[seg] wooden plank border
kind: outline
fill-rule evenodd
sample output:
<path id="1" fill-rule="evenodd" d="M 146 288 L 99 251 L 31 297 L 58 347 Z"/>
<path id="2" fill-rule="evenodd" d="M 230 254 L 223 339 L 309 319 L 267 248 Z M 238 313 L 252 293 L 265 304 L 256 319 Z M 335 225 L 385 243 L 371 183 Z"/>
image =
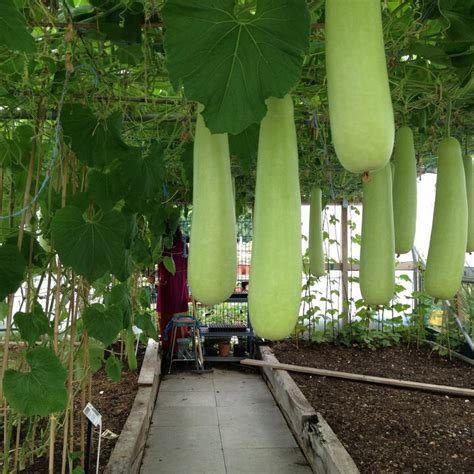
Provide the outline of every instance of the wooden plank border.
<path id="1" fill-rule="evenodd" d="M 138 380 L 138 391 L 129 415 L 104 471 L 105 474 L 135 474 L 139 472 L 155 403 L 158 391 L 161 373 L 161 360 L 158 349 L 158 343 L 151 339 L 149 339 Z"/>
<path id="2" fill-rule="evenodd" d="M 291 377 L 286 371 L 267 368 L 262 368 L 263 375 L 272 393 L 296 439 L 307 459 L 314 473 L 341 474 L 355 474 L 360 472 L 353 460 L 321 414 L 315 411 Z M 259 350 L 262 360 L 272 363 L 279 363 L 273 352 L 268 346 L 259 346 Z"/>

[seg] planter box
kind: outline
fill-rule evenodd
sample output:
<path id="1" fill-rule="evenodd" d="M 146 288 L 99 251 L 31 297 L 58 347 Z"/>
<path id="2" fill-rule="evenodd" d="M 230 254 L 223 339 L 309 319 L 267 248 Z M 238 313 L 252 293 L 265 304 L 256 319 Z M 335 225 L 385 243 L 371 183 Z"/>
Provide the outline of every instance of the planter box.
<path id="1" fill-rule="evenodd" d="M 158 350 L 158 343 L 149 338 L 147 347 L 138 380 L 138 391 L 133 404 L 131 411 L 123 428 L 105 469 L 103 473 L 110 474 L 134 474 L 139 472 L 140 468 L 155 402 L 157 396 L 161 372 L 161 361 Z"/>
<path id="2" fill-rule="evenodd" d="M 321 414 L 315 411 L 291 377 L 286 371 L 267 368 L 262 368 L 263 375 L 275 399 L 287 421 L 297 441 L 305 455 L 314 473 L 343 474 L 354 474 L 359 472 L 358 468 L 344 447 Z M 269 346 L 259 346 L 261 359 L 267 362 L 279 363 Z"/>

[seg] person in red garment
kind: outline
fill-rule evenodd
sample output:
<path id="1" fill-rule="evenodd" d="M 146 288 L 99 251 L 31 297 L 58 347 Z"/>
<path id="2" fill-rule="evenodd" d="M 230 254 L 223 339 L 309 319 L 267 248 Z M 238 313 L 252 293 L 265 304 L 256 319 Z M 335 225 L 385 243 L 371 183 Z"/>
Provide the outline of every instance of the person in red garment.
<path id="1" fill-rule="evenodd" d="M 161 261 L 158 268 L 157 297 L 157 308 L 160 332 L 161 336 L 163 355 L 166 356 L 170 349 L 170 334 L 165 333 L 166 327 L 174 316 L 188 314 L 188 309 L 189 295 L 187 283 L 187 261 L 188 249 L 187 244 L 178 226 L 173 238 L 173 246 L 169 249 L 165 249 L 163 255 L 172 257 L 175 267 L 175 274 L 170 273 Z M 181 327 L 182 334 L 178 337 L 186 337 L 182 328 Z"/>

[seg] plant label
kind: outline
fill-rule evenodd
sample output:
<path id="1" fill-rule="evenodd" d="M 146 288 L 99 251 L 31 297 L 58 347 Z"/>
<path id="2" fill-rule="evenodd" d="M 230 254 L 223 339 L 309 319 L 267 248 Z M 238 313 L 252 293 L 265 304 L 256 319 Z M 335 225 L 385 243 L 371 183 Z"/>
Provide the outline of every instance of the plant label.
<path id="1" fill-rule="evenodd" d="M 92 424 L 96 427 L 102 424 L 102 416 L 94 406 L 89 402 L 85 407 L 83 411 L 84 414 Z"/>

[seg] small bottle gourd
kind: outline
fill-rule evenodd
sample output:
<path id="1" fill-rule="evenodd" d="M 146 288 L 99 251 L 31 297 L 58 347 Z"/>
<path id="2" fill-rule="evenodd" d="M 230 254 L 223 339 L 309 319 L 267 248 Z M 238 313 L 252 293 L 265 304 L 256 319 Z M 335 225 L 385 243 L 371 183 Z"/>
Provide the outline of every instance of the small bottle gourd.
<path id="1" fill-rule="evenodd" d="M 322 212 L 322 190 L 316 186 L 314 186 L 311 192 L 309 231 L 309 269 L 311 274 L 316 277 L 321 276 L 325 274 L 325 261 L 323 243 L 322 224 L 321 220 Z"/>
<path id="2" fill-rule="evenodd" d="M 248 298 L 250 319 L 255 333 L 260 337 L 271 340 L 277 340 L 287 337 L 295 327 L 299 313 L 301 294 L 302 272 L 301 237 L 301 205 L 298 170 L 298 158 L 296 134 L 293 111 L 293 104 L 290 94 L 282 99 L 271 97 L 266 100 L 267 113 L 261 123 L 259 138 L 254 213 L 254 228 Z"/>
<path id="3" fill-rule="evenodd" d="M 188 267 L 188 281 L 194 299 L 204 304 L 217 304 L 226 300 L 234 291 L 237 273 L 237 263 L 235 207 L 232 185 L 228 139 L 227 134 L 211 134 L 204 122 L 201 113 L 198 113 L 195 131 L 193 173 L 193 205 Z"/>
<path id="4" fill-rule="evenodd" d="M 465 155 L 463 159 L 465 175 L 468 212 L 468 227 L 467 242 L 466 251 L 470 252 L 474 251 L 474 184 L 474 170 L 472 160 L 474 159 L 469 155 Z"/>
<path id="5" fill-rule="evenodd" d="M 358 173 L 382 168 L 388 161 L 392 151 L 394 139 L 394 120 L 385 57 L 380 0 L 326 0 L 326 19 L 325 23 L 326 41 L 326 61 L 329 111 L 332 139 L 338 159 L 347 170 Z"/>
<path id="6" fill-rule="evenodd" d="M 367 304 L 373 306 L 387 304 L 393 296 L 395 288 L 394 228 L 393 219 L 392 186 L 391 167 L 388 162 L 382 169 L 371 173 L 363 183 L 363 206 L 360 259 L 360 273 L 359 278 L 362 297 Z"/>
<path id="7" fill-rule="evenodd" d="M 468 218 L 466 185 L 461 148 L 459 142 L 455 139 L 450 137 L 443 140 L 439 146 L 438 158 L 436 192 L 432 227 L 424 280 L 425 290 L 430 296 L 439 299 L 449 299 L 455 296 L 460 287 L 464 269 L 464 264 L 467 240 L 467 226 Z"/>
<path id="8" fill-rule="evenodd" d="M 413 134 L 410 128 L 406 127 L 402 127 L 397 132 L 395 137 L 394 156 L 393 200 L 394 212 L 395 250 L 396 254 L 403 254 L 411 251 L 414 243 L 416 228 L 417 194 L 417 176 L 416 159 L 413 138 Z"/>

